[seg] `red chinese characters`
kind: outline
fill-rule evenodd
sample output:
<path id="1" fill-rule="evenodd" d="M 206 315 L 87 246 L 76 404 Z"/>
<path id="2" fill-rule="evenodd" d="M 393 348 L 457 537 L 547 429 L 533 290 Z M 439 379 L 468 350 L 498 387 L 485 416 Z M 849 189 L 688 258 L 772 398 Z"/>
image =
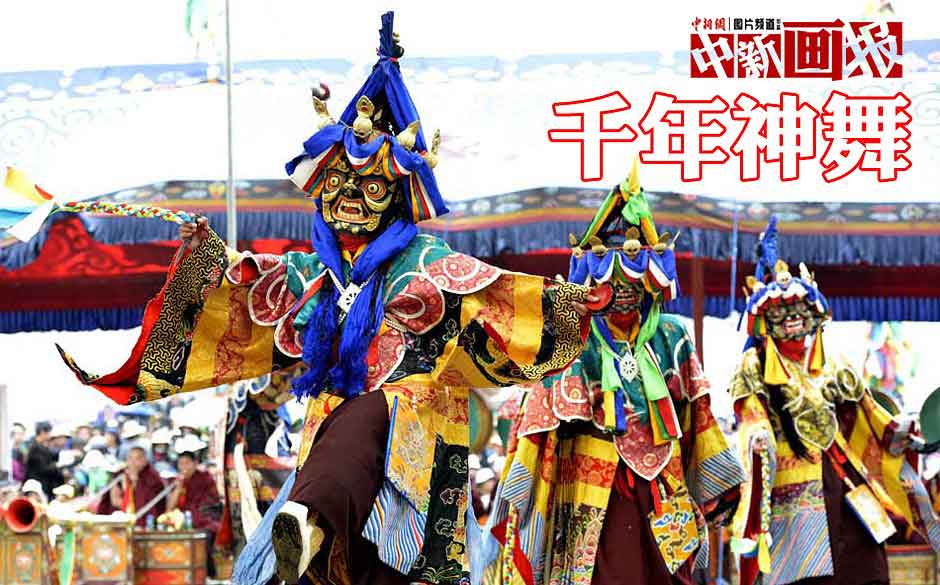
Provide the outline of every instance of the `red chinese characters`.
<path id="1" fill-rule="evenodd" d="M 705 166 L 737 163 L 741 181 L 756 181 L 769 165 L 782 182 L 799 179 L 806 162 L 818 159 L 816 168 L 826 182 L 839 180 L 856 171 L 873 173 L 880 182 L 895 181 L 899 173 L 910 169 L 912 163 L 906 154 L 910 149 L 910 99 L 900 92 L 892 96 L 851 96 L 832 90 L 821 108 L 805 102 L 796 93 L 782 92 L 776 101 L 762 102 L 750 94 L 741 93 L 730 103 L 718 95 L 708 99 L 681 99 L 667 92 L 655 92 L 642 116 L 631 125 L 630 103 L 617 91 L 594 98 L 557 103 L 554 109 L 556 116 L 578 117 L 581 121 L 580 129 L 549 129 L 549 139 L 555 142 L 578 142 L 580 147 L 582 181 L 602 180 L 604 142 L 609 141 L 638 142 L 640 160 L 647 164 L 666 164 L 678 167 L 681 180 L 687 182 L 701 181 Z M 608 126 L 604 115 L 618 115 L 616 123 Z"/>
<path id="2" fill-rule="evenodd" d="M 555 116 L 577 118 L 579 122 L 578 128 L 552 129 L 548 131 L 549 140 L 553 142 L 573 142 L 581 144 L 581 181 L 593 181 L 602 179 L 604 146 L 605 142 L 631 142 L 637 137 L 636 132 L 626 124 L 617 122 L 617 116 L 630 108 L 631 104 L 618 90 L 598 97 L 568 102 L 559 102 L 552 105 Z"/>
<path id="3" fill-rule="evenodd" d="M 671 94 L 656 92 L 639 125 L 643 133 L 650 136 L 650 147 L 640 152 L 640 160 L 645 163 L 675 164 L 680 166 L 682 181 L 696 181 L 701 179 L 703 164 L 720 164 L 728 161 L 729 155 L 725 137 L 727 128 L 718 118 L 728 110 L 728 103 L 717 95 L 710 100 L 680 100 Z"/>
<path id="4" fill-rule="evenodd" d="M 819 115 L 818 111 L 810 105 L 799 101 L 799 95 L 785 92 L 781 94 L 779 103 L 760 103 L 756 98 L 744 93 L 739 95 L 731 112 L 732 119 L 744 123 L 731 149 L 740 160 L 740 177 L 742 181 L 759 180 L 762 163 L 779 163 L 779 178 L 784 181 L 799 179 L 800 161 L 814 158 L 816 154 L 816 121 Z"/>
<path id="5" fill-rule="evenodd" d="M 908 170 L 912 163 L 905 154 L 910 148 L 910 132 L 907 126 L 912 121 L 907 109 L 911 104 L 910 99 L 902 93 L 887 97 L 853 97 L 834 90 L 825 104 L 822 119 L 824 137 L 828 144 L 820 163 L 826 168 L 822 176 L 828 183 L 843 178 L 856 169 L 875 172 L 880 182 L 896 181 L 898 172 Z"/>
<path id="6" fill-rule="evenodd" d="M 692 78 L 817 78 L 840 80 L 846 77 L 867 76 L 878 78 L 900 78 L 903 70 L 900 60 L 903 54 L 901 22 L 878 23 L 835 20 L 830 22 L 784 21 L 781 27 L 779 19 L 744 18 L 712 19 L 695 18 L 690 37 L 690 73 Z M 730 27 L 716 25 L 719 20 L 732 23 Z"/>

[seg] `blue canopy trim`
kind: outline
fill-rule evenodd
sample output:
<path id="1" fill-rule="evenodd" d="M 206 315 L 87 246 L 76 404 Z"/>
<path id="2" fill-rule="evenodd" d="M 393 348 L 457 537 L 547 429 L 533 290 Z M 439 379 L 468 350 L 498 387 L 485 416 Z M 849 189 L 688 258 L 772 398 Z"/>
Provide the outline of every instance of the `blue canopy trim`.
<path id="1" fill-rule="evenodd" d="M 675 192 L 645 192 L 656 211 L 658 230 L 681 233 L 675 250 L 710 259 L 735 259 L 751 263 L 758 235 L 772 213 L 782 220 L 777 242 L 785 260 L 802 260 L 810 267 L 821 265 L 923 266 L 940 264 L 940 220 L 931 202 L 884 203 L 777 203 L 733 202 L 707 197 L 692 197 Z M 487 258 L 506 251 L 521 253 L 567 246 L 569 233 L 579 233 L 590 220 L 606 190 L 542 188 L 449 203 L 449 215 L 419 224 L 421 230 L 440 236 L 457 251 Z M 314 207 L 288 180 L 238 181 L 238 232 L 242 242 L 272 238 L 305 241 L 309 238 Z M 224 201 L 220 183 L 207 181 L 171 181 L 121 191 L 99 198 L 103 200 L 153 204 L 204 214 L 217 231 L 225 232 Z M 83 221 L 90 234 L 102 244 L 128 244 L 175 240 L 178 228 L 166 222 L 85 215 Z M 20 268 L 36 259 L 49 225 L 30 242 L 0 241 L 0 267 L 9 270 Z"/>

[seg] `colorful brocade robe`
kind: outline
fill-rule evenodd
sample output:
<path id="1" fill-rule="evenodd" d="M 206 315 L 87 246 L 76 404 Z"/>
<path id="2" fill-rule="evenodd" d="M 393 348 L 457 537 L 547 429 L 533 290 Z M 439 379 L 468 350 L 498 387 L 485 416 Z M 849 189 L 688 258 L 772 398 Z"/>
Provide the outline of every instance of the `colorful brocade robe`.
<path id="1" fill-rule="evenodd" d="M 389 410 L 389 438 L 385 480 L 362 536 L 377 544 L 379 560 L 413 579 L 431 583 L 454 583 L 468 577 L 465 529 L 470 388 L 532 383 L 567 367 L 581 353 L 588 321 L 577 314 L 572 303 L 585 301 L 587 288 L 527 275 L 506 272 L 449 249 L 440 239 L 420 234 L 385 267 L 384 321 L 368 349 L 366 391 L 383 391 Z M 63 356 L 81 380 L 121 403 L 148 400 L 259 376 L 298 361 L 302 355 L 303 330 L 320 299 L 321 286 L 332 278 L 315 254 L 290 252 L 282 256 L 235 254 L 214 233 L 194 251 L 187 251 L 170 267 L 168 283 L 146 309 L 141 336 L 129 361 L 115 373 L 98 377 L 85 374 L 64 351 Z M 299 460 L 303 466 L 319 426 L 343 399 L 327 390 L 309 401 Z"/>
<path id="2" fill-rule="evenodd" d="M 780 413 L 771 408 L 770 394 L 763 377 L 763 368 L 757 348 L 750 348 L 744 354 L 730 387 L 739 424 L 741 459 L 750 468 L 732 531 L 742 557 L 742 573 L 762 572 L 769 583 L 783 585 L 811 577 L 834 575 L 834 566 L 823 486 L 823 459 L 836 452 L 860 475 L 885 511 L 917 531 L 937 550 L 940 546 L 940 524 L 931 508 L 929 496 L 915 469 L 898 448 L 897 424 L 888 411 L 878 404 L 853 368 L 843 360 L 827 359 L 820 374 L 810 375 L 802 364 L 780 355 L 791 381 L 779 387 L 797 435 L 808 452 L 806 457 L 797 457 L 786 438 Z M 763 438 L 768 448 L 754 451 L 756 439 Z M 760 566 L 747 568 L 746 563 L 756 563 Z M 791 543 L 805 543 L 795 548 Z"/>
<path id="3" fill-rule="evenodd" d="M 296 458 L 291 456 L 287 425 L 291 422 L 283 406 L 285 399 L 291 400 L 290 390 L 292 379 L 303 373 L 305 365 L 298 364 L 293 367 L 276 371 L 269 375 L 231 385 L 228 390 L 223 463 L 225 496 L 231 530 L 231 547 L 237 557 L 246 544 L 249 534 L 256 526 L 255 522 L 267 511 L 296 466 Z M 242 490 L 249 490 L 254 495 L 242 494 Z M 239 471 L 243 466 L 247 473 L 243 475 Z M 274 449 L 267 448 L 273 440 Z"/>
<path id="4" fill-rule="evenodd" d="M 656 439 L 649 418 L 625 400 L 626 433 L 610 433 L 611 401 L 603 398 L 600 348 L 595 337 L 590 337 L 581 358 L 563 373 L 531 386 L 516 420 L 508 454 L 489 527 L 503 547 L 498 559 L 484 571 L 484 584 L 510 583 L 514 585 L 591 585 L 605 515 L 620 463 L 666 494 L 677 518 L 684 516 L 680 529 L 667 520 L 665 530 L 656 532 L 656 545 L 668 567 L 674 568 L 695 556 L 696 564 L 708 561 L 705 513 L 722 498 L 737 496 L 737 487 L 743 479 L 742 470 L 711 412 L 709 387 L 685 327 L 678 317 L 662 314 L 656 332 L 646 344 L 665 381 L 681 427 L 680 439 L 663 441 Z M 630 351 L 628 343 L 617 341 L 616 348 L 621 357 Z M 624 547 L 639 547 L 639 543 L 623 542 Z"/>

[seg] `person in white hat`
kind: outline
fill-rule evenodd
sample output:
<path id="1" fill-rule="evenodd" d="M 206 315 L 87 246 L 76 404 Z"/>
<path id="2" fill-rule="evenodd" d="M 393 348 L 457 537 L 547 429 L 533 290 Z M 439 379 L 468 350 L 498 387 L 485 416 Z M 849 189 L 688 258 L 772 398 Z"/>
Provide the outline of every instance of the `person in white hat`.
<path id="1" fill-rule="evenodd" d="M 143 449 L 149 458 L 152 446 L 150 441 L 144 436 L 147 432 L 147 428 L 135 419 L 130 419 L 123 424 L 121 430 L 121 443 L 118 452 L 118 459 L 126 460 L 131 449 L 135 448 L 139 448 Z"/>
<path id="2" fill-rule="evenodd" d="M 70 503 L 76 497 L 76 489 L 71 483 L 64 483 L 53 490 L 55 499 L 49 503 L 47 511 L 52 520 L 61 519 L 72 514 L 76 511 L 74 505 Z"/>
<path id="3" fill-rule="evenodd" d="M 68 483 L 65 483 L 52 490 L 57 502 L 58 501 L 62 502 L 72 500 L 75 496 L 75 490 L 74 486 Z"/>
<path id="4" fill-rule="evenodd" d="M 479 522 L 485 522 L 491 511 L 492 502 L 498 479 L 492 468 L 488 467 L 481 467 L 476 474 L 474 489 L 476 497 L 479 501 L 481 508 L 477 517 Z M 475 509 L 475 513 L 479 512 Z"/>
<path id="5" fill-rule="evenodd" d="M 164 479 L 175 477 L 176 471 L 174 464 L 175 458 L 170 448 L 173 436 L 171 430 L 166 427 L 161 427 L 153 432 L 151 436 L 152 450 L 152 464 Z"/>
<path id="6" fill-rule="evenodd" d="M 174 443 L 174 449 L 177 454 L 188 453 L 196 453 L 207 447 L 207 444 L 198 437 L 192 434 L 188 434 L 176 439 Z"/>
<path id="7" fill-rule="evenodd" d="M 109 464 L 103 452 L 95 448 L 91 448 L 81 461 L 81 468 L 87 479 L 87 484 L 86 488 L 88 494 L 95 494 L 105 486 L 109 480 L 110 474 L 108 470 Z M 90 440 L 89 445 L 92 444 Z"/>
<path id="8" fill-rule="evenodd" d="M 22 486 L 20 490 L 21 494 L 31 500 L 36 504 L 46 505 L 48 501 L 42 485 L 37 479 L 28 479 Z"/>

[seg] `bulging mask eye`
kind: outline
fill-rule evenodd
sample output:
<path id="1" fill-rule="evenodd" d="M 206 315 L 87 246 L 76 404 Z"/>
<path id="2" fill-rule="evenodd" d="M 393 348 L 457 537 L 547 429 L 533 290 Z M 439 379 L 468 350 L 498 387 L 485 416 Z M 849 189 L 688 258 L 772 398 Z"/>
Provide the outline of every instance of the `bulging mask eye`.
<path id="1" fill-rule="evenodd" d="M 367 198 L 374 200 L 380 200 L 387 194 L 387 186 L 384 181 L 377 179 L 368 179 L 363 181 L 361 189 Z"/>
<path id="2" fill-rule="evenodd" d="M 770 321 L 775 322 L 783 320 L 786 314 L 786 310 L 780 307 L 775 307 L 768 308 L 766 313 L 767 317 Z"/>
<path id="3" fill-rule="evenodd" d="M 334 170 L 330 170 L 327 174 L 324 187 L 328 191 L 334 191 L 340 188 L 345 183 L 345 174 L 339 171 Z"/>

